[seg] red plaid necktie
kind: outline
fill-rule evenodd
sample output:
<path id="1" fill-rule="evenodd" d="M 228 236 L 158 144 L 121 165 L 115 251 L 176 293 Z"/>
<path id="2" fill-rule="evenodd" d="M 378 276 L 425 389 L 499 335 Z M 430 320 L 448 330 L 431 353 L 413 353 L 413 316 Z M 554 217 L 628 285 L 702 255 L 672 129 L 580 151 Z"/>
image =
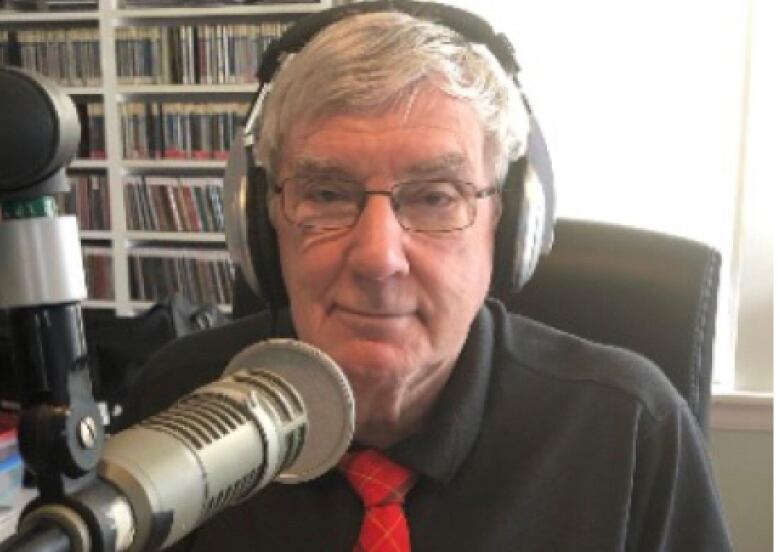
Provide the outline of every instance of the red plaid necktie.
<path id="1" fill-rule="evenodd" d="M 416 480 L 416 475 L 408 469 L 393 462 L 375 450 L 366 449 L 358 452 L 348 453 L 340 461 L 339 466 L 356 493 L 361 497 L 365 508 L 365 514 L 358 541 L 354 548 L 354 552 L 410 552 L 410 546 L 408 525 L 403 509 L 404 497 Z"/>

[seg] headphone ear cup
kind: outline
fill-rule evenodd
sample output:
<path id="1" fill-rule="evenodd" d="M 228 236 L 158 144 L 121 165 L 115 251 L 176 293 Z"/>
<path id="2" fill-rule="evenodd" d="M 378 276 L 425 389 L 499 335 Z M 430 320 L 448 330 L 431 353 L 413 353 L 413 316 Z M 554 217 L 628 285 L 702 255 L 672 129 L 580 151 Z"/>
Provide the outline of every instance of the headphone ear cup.
<path id="1" fill-rule="evenodd" d="M 267 200 L 269 188 L 265 169 L 256 166 L 252 163 L 248 163 L 247 174 L 246 207 L 246 221 L 248 253 L 258 282 L 262 298 L 266 300 L 271 308 L 278 309 L 288 304 L 288 297 L 282 275 L 276 231 L 271 223 L 269 209 Z"/>
<path id="2" fill-rule="evenodd" d="M 514 286 L 512 293 L 519 291 L 531 278 L 542 254 L 548 252 L 551 245 L 546 245 L 545 237 L 551 224 L 547 209 L 548 199 L 543 183 L 538 177 L 533 166 L 527 164 L 523 186 L 524 191 L 522 203 L 520 228 L 518 238 L 522 242 L 517 246 L 520 257 L 518 264 L 518 270 L 515 275 Z"/>
<path id="3" fill-rule="evenodd" d="M 525 231 L 523 212 L 524 193 L 522 178 L 525 171 L 525 158 L 511 163 L 501 194 L 501 216 L 498 222 L 494 239 L 494 256 L 490 296 L 501 299 L 508 299 L 515 290 L 519 275 L 522 271 L 523 248 Z"/>
<path id="4" fill-rule="evenodd" d="M 494 261 L 490 295 L 506 301 L 518 291 L 532 276 L 541 256 L 551 249 L 554 237 L 555 194 L 551 159 L 536 119 L 532 115 L 527 154 L 510 165 L 501 195 L 502 205 L 502 214 L 497 227 L 494 242 Z"/>
<path id="5" fill-rule="evenodd" d="M 503 300 L 507 300 L 522 288 L 531 277 L 545 248 L 545 233 L 548 226 L 548 220 L 544 188 L 532 168 L 528 167 L 524 160 L 514 163 L 508 173 L 507 182 L 501 194 L 502 212 L 496 231 L 494 241 L 494 261 L 490 295 Z M 513 184 L 516 180 L 523 172 L 525 177 L 521 184 Z"/>

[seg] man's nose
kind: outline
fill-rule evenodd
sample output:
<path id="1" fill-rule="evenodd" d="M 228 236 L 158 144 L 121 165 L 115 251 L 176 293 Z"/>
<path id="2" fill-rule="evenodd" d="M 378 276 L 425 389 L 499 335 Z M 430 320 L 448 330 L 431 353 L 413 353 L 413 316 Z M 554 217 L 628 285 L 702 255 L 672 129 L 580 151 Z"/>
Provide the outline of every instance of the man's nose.
<path id="1" fill-rule="evenodd" d="M 404 245 L 408 234 L 400 225 L 395 214 L 390 197 L 383 195 L 368 195 L 364 208 L 352 230 L 352 241 L 348 261 L 353 270 L 362 277 L 374 280 L 382 280 L 395 276 L 408 274 L 409 266 Z"/>

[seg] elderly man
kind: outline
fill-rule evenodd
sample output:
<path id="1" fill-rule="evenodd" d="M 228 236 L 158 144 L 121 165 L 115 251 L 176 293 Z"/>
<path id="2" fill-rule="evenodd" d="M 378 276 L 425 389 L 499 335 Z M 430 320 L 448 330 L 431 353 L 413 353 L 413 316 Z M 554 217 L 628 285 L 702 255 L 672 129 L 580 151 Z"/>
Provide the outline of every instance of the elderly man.
<path id="1" fill-rule="evenodd" d="M 494 266 L 494 235 L 502 213 L 501 187 L 510 162 L 525 154 L 529 124 L 518 87 L 487 49 L 473 44 L 448 27 L 389 8 L 341 18 L 327 26 L 281 66 L 263 106 L 258 153 L 268 178 L 267 212 L 275 233 L 289 308 L 264 313 L 176 342 L 157 355 L 147 368 L 145 414 L 157 410 L 195 386 L 218 377 L 227 361 L 245 346 L 267 337 L 292 336 L 323 349 L 344 369 L 356 396 L 356 433 L 352 451 L 340 467 L 305 485 L 272 485 L 247 502 L 214 518 L 183 545 L 194 550 L 416 550 L 457 551 L 648 550 L 710 551 L 730 549 L 702 437 L 684 402 L 654 366 L 632 353 L 590 343 L 507 312 L 500 302 L 487 298 Z M 360 489 L 388 472 L 394 475 L 376 505 Z"/>

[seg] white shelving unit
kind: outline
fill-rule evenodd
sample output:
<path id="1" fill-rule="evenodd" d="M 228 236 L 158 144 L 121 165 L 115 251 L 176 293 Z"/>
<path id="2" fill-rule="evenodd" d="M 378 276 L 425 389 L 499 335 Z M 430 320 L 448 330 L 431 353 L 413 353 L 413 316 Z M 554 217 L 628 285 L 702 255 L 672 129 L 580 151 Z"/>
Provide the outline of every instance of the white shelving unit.
<path id="1" fill-rule="evenodd" d="M 80 230 L 80 237 L 85 240 L 112 240 L 114 236 L 113 232 L 109 230 Z"/>
<path id="2" fill-rule="evenodd" d="M 126 235 L 128 241 L 133 242 L 144 242 L 155 241 L 176 242 L 215 243 L 225 243 L 225 235 L 222 233 L 202 233 L 180 232 L 157 232 L 139 231 L 129 230 Z"/>
<path id="3" fill-rule="evenodd" d="M 155 303 L 148 301 L 133 301 L 130 306 L 137 311 L 147 310 L 152 307 Z M 229 305 L 217 305 L 220 311 L 226 314 L 230 313 L 231 309 Z M 94 308 L 106 308 L 99 302 L 86 302 L 89 303 L 94 303 Z"/>
<path id="4" fill-rule="evenodd" d="M 72 96 L 103 96 L 103 87 L 64 87 L 65 91 Z"/>
<path id="5" fill-rule="evenodd" d="M 139 8 L 123 9 L 117 0 L 99 0 L 98 10 L 83 12 L 13 12 L 0 10 L 0 30 L 14 30 L 44 28 L 72 28 L 88 26 L 98 28 L 102 78 L 102 86 L 66 87 L 66 91 L 73 96 L 95 97 L 104 104 L 106 160 L 77 159 L 71 164 L 70 169 L 105 172 L 109 186 L 111 230 L 105 231 L 84 230 L 80 236 L 90 244 L 97 243 L 111 250 L 115 297 L 113 301 L 85 301 L 86 308 L 114 309 L 118 315 L 131 315 L 149 307 L 151 302 L 131 300 L 128 264 L 128 253 L 132 247 L 142 244 L 145 248 L 180 243 L 190 249 L 200 244 L 211 250 L 224 242 L 224 235 L 211 233 L 145 232 L 127 230 L 122 177 L 128 174 L 153 174 L 157 171 L 174 177 L 179 170 L 184 174 L 219 175 L 227 163 L 221 160 L 126 160 L 122 158 L 121 127 L 118 107 L 123 101 L 168 100 L 175 101 L 180 98 L 221 101 L 225 99 L 249 101 L 256 87 L 252 84 L 198 85 L 122 85 L 118 83 L 116 57 L 116 31 L 118 27 L 135 26 L 219 23 L 243 24 L 278 18 L 294 18 L 330 7 L 333 0 L 302 3 L 268 3 L 240 6 Z"/>
<path id="6" fill-rule="evenodd" d="M 122 23 L 140 20 L 175 20 L 190 20 L 224 18 L 235 18 L 262 16 L 299 15 L 311 13 L 330 6 L 330 1 L 326 2 L 300 3 L 271 3 L 241 6 L 233 5 L 192 8 L 167 7 L 161 8 L 145 8 L 113 9 L 110 13 L 111 17 Z"/>
<path id="7" fill-rule="evenodd" d="M 211 95 L 216 94 L 231 95 L 235 94 L 244 95 L 250 94 L 256 90 L 256 86 L 252 84 L 225 84 L 223 85 L 147 85 L 119 86 L 118 93 L 125 96 L 154 95 Z"/>
<path id="8" fill-rule="evenodd" d="M 56 23 L 61 22 L 65 23 L 80 22 L 96 22 L 99 18 L 98 12 L 92 11 L 66 12 L 68 11 L 42 12 L 17 12 L 6 10 L 0 10 L 0 23 L 23 23 L 23 24 L 40 22 L 43 23 Z"/>
<path id="9" fill-rule="evenodd" d="M 104 170 L 108 168 L 109 164 L 107 160 L 79 159 L 75 159 L 70 166 L 71 169 L 80 169 L 84 170 L 88 169 L 99 170 Z"/>
<path id="10" fill-rule="evenodd" d="M 223 170 L 226 166 L 226 160 L 201 160 L 179 159 L 150 159 L 152 160 L 143 159 L 141 160 L 121 160 L 120 165 L 125 171 L 136 170 L 142 170 L 149 171 L 170 169 L 183 170 L 200 170 L 213 169 Z"/>

